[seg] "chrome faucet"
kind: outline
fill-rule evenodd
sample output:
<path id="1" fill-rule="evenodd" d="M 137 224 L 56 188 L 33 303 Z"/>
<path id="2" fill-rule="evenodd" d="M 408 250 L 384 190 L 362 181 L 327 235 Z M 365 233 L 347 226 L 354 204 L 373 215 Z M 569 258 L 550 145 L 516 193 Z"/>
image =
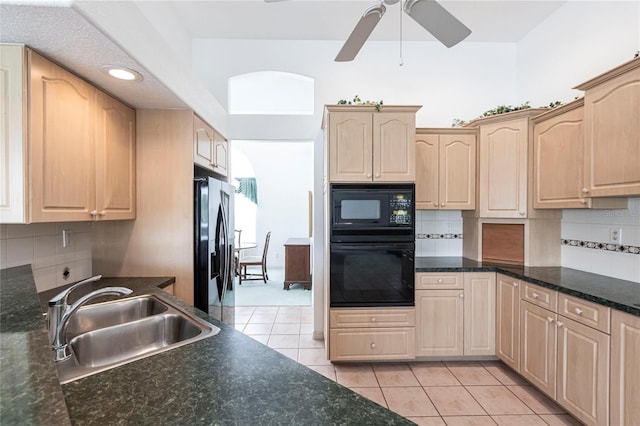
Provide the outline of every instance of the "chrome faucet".
<path id="1" fill-rule="evenodd" d="M 66 339 L 66 333 L 70 317 L 77 311 L 77 309 L 89 301 L 99 296 L 108 295 L 127 295 L 132 293 L 132 290 L 124 287 L 107 287 L 96 290 L 83 296 L 70 306 L 67 303 L 68 295 L 75 289 L 81 285 L 100 280 L 102 276 L 98 275 L 79 282 L 65 290 L 49 300 L 48 305 L 47 320 L 49 339 L 54 351 L 54 355 L 55 361 L 61 361 L 71 356 Z"/>

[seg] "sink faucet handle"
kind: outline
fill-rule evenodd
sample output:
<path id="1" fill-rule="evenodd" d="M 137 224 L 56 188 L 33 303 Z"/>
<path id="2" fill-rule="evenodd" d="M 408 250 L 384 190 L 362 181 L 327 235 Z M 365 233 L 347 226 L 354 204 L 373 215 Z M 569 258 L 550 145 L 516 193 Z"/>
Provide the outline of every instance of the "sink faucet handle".
<path id="1" fill-rule="evenodd" d="M 82 285 L 91 282 L 99 281 L 102 277 L 102 275 L 98 275 L 85 279 L 73 285 L 67 289 L 61 292 L 48 301 L 49 306 L 67 305 L 67 300 L 69 295 L 73 290 Z"/>

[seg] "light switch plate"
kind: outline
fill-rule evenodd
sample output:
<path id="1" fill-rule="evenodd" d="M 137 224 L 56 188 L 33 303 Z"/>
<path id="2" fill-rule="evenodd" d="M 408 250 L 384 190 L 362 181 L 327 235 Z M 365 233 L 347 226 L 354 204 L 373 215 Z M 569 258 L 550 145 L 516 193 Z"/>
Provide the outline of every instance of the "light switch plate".
<path id="1" fill-rule="evenodd" d="M 65 229 L 64 228 L 62 232 L 63 248 L 71 247 L 72 243 L 72 237 L 71 239 L 72 234 L 72 230 Z"/>

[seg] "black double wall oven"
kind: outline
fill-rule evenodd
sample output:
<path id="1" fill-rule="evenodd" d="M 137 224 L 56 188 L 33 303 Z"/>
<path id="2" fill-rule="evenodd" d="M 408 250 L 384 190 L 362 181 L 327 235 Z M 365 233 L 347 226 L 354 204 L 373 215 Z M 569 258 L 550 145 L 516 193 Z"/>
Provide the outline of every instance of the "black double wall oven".
<path id="1" fill-rule="evenodd" d="M 330 190 L 330 307 L 371 307 L 414 306 L 414 272 L 415 228 L 414 224 L 415 210 L 415 184 L 332 184 Z"/>

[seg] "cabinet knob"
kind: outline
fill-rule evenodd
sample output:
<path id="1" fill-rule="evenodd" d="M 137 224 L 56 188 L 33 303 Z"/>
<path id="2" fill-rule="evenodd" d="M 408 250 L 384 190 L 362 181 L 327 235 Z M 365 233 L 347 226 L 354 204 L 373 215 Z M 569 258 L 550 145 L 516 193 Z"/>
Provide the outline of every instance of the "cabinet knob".
<path id="1" fill-rule="evenodd" d="M 539 297 L 539 295 L 538 294 L 534 292 L 533 294 L 532 292 L 532 296 L 534 299 L 538 299 Z"/>
<path id="2" fill-rule="evenodd" d="M 464 294 L 462 292 L 460 295 L 459 293 L 459 298 L 464 298 Z"/>
<path id="3" fill-rule="evenodd" d="M 522 217 L 523 215 L 524 217 L 525 213 L 524 211 L 520 211 L 519 213 Z"/>
<path id="4" fill-rule="evenodd" d="M 97 214 L 102 217 L 106 215 L 106 211 L 104 210 L 101 211 Z"/>
<path id="5" fill-rule="evenodd" d="M 442 283 L 443 281 L 443 279 L 438 279 L 437 281 L 438 283 Z"/>
<path id="6" fill-rule="evenodd" d="M 585 204 L 587 203 L 587 200 L 583 198 L 581 200 L 580 198 L 580 203 Z"/>
<path id="7" fill-rule="evenodd" d="M 552 317 L 548 317 L 547 320 L 549 323 L 553 323 L 554 319 Z"/>
<path id="8" fill-rule="evenodd" d="M 367 178 L 371 178 L 372 176 L 370 173 L 366 175 Z"/>
<path id="9" fill-rule="evenodd" d="M 375 177 L 378 178 L 380 177 L 380 174 L 376 174 Z"/>
<path id="10" fill-rule="evenodd" d="M 371 349 L 375 349 L 376 346 L 375 343 L 371 343 L 370 346 Z"/>
<path id="11" fill-rule="evenodd" d="M 519 283 L 515 282 L 514 281 L 513 286 L 517 288 L 519 285 Z"/>
<path id="12" fill-rule="evenodd" d="M 563 327 L 564 324 L 562 322 L 558 321 L 556 321 L 557 326 L 559 327 Z"/>
<path id="13" fill-rule="evenodd" d="M 91 216 L 94 217 L 99 213 L 95 210 L 92 210 L 90 213 Z"/>
<path id="14" fill-rule="evenodd" d="M 437 204 L 439 203 L 435 202 L 432 204 L 436 207 L 439 205 Z"/>
<path id="15" fill-rule="evenodd" d="M 370 320 L 372 322 L 376 322 L 376 317 L 371 317 Z"/>
<path id="16" fill-rule="evenodd" d="M 440 205 L 441 207 L 445 207 L 445 203 L 441 203 Z"/>
<path id="17" fill-rule="evenodd" d="M 586 188 L 582 188 L 582 193 L 589 193 L 589 190 Z"/>
<path id="18" fill-rule="evenodd" d="M 582 309 L 576 307 L 574 310 L 574 312 L 578 315 L 582 315 L 583 311 Z"/>

